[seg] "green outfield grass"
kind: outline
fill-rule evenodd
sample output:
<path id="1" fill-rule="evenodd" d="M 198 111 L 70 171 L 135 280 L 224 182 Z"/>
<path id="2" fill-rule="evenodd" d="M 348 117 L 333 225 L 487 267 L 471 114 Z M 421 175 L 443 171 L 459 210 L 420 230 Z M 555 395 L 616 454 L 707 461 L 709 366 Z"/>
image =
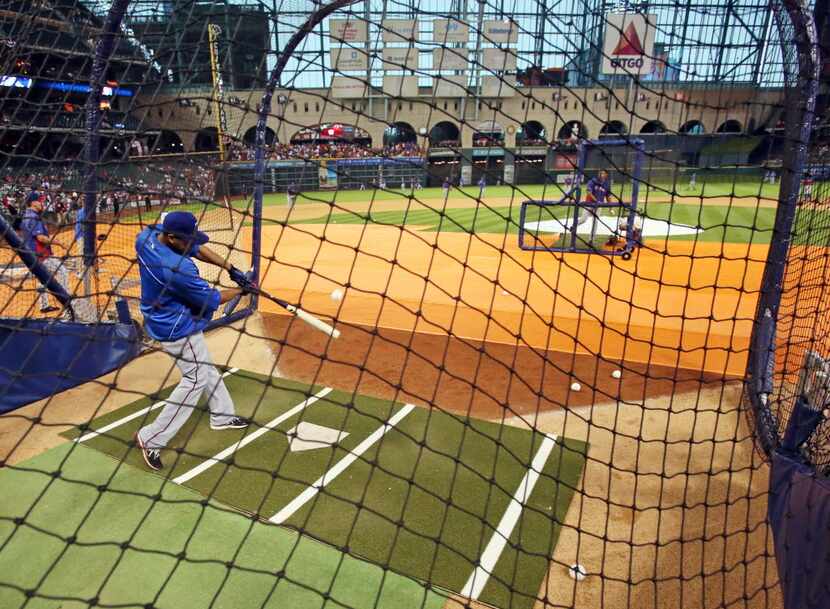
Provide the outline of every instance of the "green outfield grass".
<path id="1" fill-rule="evenodd" d="M 435 231 L 502 234 L 518 232 L 520 217 L 520 205 L 489 207 L 483 204 L 475 208 L 457 208 L 437 209 L 415 204 L 408 210 L 371 211 L 367 213 L 355 212 L 340 212 L 314 218 L 295 221 L 303 224 L 377 224 L 395 226 L 406 225 L 428 231 Z M 775 216 L 775 209 L 708 205 L 704 206 L 683 205 L 666 203 L 650 203 L 641 208 L 641 213 L 647 218 L 666 221 L 672 224 L 695 227 L 702 230 L 696 235 L 671 236 L 672 240 L 692 240 L 743 243 L 769 243 Z M 551 212 L 546 210 L 543 217 L 538 215 L 538 208 L 530 206 L 526 222 L 555 217 L 561 218 L 574 213 L 572 206 L 563 206 Z M 605 216 L 615 215 L 611 209 L 601 212 Z M 811 212 L 823 216 L 825 212 Z"/>
<path id="2" fill-rule="evenodd" d="M 452 189 L 450 196 L 453 202 L 469 201 L 470 207 L 445 206 L 442 188 L 426 188 L 415 192 L 392 190 L 387 191 L 353 190 L 304 192 L 297 199 L 298 206 L 314 203 L 333 204 L 333 212 L 314 218 L 288 221 L 305 224 L 377 224 L 395 226 L 407 225 L 420 230 L 501 234 L 518 232 L 520 204 L 526 200 L 559 200 L 563 193 L 557 186 L 521 185 L 516 187 L 487 187 L 484 201 L 476 205 L 479 188 Z M 767 244 L 770 239 L 776 209 L 768 207 L 711 204 L 705 198 L 728 197 L 735 201 L 746 200 L 753 204 L 758 196 L 774 200 L 780 187 L 743 178 L 739 181 L 718 177 L 706 182 L 699 177 L 696 189 L 689 189 L 687 180 L 677 185 L 677 194 L 693 199 L 672 202 L 668 199 L 672 184 L 656 184 L 656 190 L 640 189 L 639 210 L 645 217 L 700 229 L 698 235 L 672 235 L 671 240 Z M 805 210 L 799 215 L 799 222 L 825 224 L 824 212 Z M 286 197 L 281 192 L 264 196 L 264 207 L 285 205 Z M 372 209 L 368 212 L 355 212 L 338 209 L 338 204 L 369 203 Z M 189 204 L 176 209 L 189 209 L 197 214 L 205 210 L 204 204 Z M 630 195 L 630 184 L 620 186 L 616 192 L 625 200 Z M 387 209 L 385 203 L 406 203 L 407 209 Z M 250 205 L 250 200 L 234 200 L 233 206 L 240 209 Z M 281 224 L 281 221 L 264 218 L 263 224 Z M 560 217 L 574 212 L 563 209 L 554 213 Z M 507 206 L 502 202 L 505 198 L 511 199 Z M 610 210 L 602 215 L 614 215 Z M 487 201 L 499 201 L 491 205 Z"/>
<path id="3" fill-rule="evenodd" d="M 187 473 L 246 435 L 241 431 L 210 432 L 204 412 L 194 415 L 171 446 L 183 452 L 166 451 L 164 476 L 181 477 L 182 484 L 217 501 L 266 520 L 281 513 L 284 524 L 366 560 L 451 591 L 461 591 L 518 489 L 539 446 L 553 447 L 537 483 L 482 592 L 479 599 L 497 606 L 529 609 L 546 574 L 559 531 L 584 467 L 585 443 L 549 437 L 522 429 L 395 403 L 332 391 L 234 454 L 191 478 Z M 241 371 L 226 380 L 240 414 L 252 417 L 260 426 L 280 416 L 322 389 L 282 380 L 273 380 Z M 139 453 L 128 444 L 142 421 L 138 418 L 84 443 L 138 468 L 144 467 Z M 290 452 L 286 432 L 301 421 L 349 433 L 335 446 L 300 452 Z M 403 418 L 305 505 L 294 505 L 310 485 L 359 448 L 394 416 Z M 93 422 L 96 429 L 150 404 L 144 399 Z"/>
<path id="4" fill-rule="evenodd" d="M 640 183 L 640 205 L 651 201 L 664 202 L 670 199 L 672 191 L 683 197 L 729 197 L 753 199 L 759 197 L 774 200 L 778 197 L 779 184 L 763 184 L 758 180 L 742 177 L 738 180 L 722 176 L 714 176 L 705 181 L 699 174 L 696 188 L 689 188 L 687 177 L 675 184 L 659 180 L 648 184 Z M 333 190 L 303 191 L 297 198 L 296 205 L 319 203 L 327 204 L 371 202 L 408 201 L 411 197 L 428 202 L 434 207 L 433 202 L 444 200 L 443 188 L 432 187 L 414 191 L 408 189 L 368 190 Z M 485 193 L 486 199 L 506 198 L 520 202 L 527 199 L 559 200 L 565 191 L 558 185 L 521 184 L 514 186 L 487 186 Z M 474 202 L 479 196 L 479 187 L 453 187 L 449 196 L 454 200 Z M 187 210 L 197 213 L 207 208 L 224 207 L 224 202 L 218 201 L 213 203 L 191 203 L 175 207 L 179 210 Z M 270 193 L 263 196 L 263 206 L 286 206 L 286 193 Z M 630 198 L 631 182 L 618 185 L 613 192 L 626 199 Z M 242 211 L 251 205 L 251 199 L 233 199 L 232 206 Z M 155 210 L 142 216 L 148 219 L 156 219 L 161 211 Z"/>
<path id="5" fill-rule="evenodd" d="M 687 178 L 675 185 L 670 182 L 658 181 L 648 184 L 653 188 L 648 190 L 640 183 L 640 200 L 657 199 L 668 199 L 676 188 L 677 196 L 690 197 L 724 197 L 777 199 L 779 191 L 779 184 L 764 184 L 756 180 L 736 180 L 720 177 L 704 181 L 700 174 L 695 188 L 689 188 Z M 387 190 L 326 190 L 301 192 L 296 204 L 318 202 L 326 203 L 407 200 L 411 195 L 418 199 L 431 200 L 444 198 L 443 188 L 430 187 L 415 191 L 391 188 Z M 558 200 L 562 196 L 563 188 L 556 185 L 521 184 L 514 186 L 487 186 L 485 193 L 486 198 L 537 199 L 547 199 Z M 453 187 L 449 195 L 453 198 L 475 200 L 479 195 L 479 187 Z M 286 204 L 286 195 L 282 193 L 264 194 L 263 202 L 264 206 Z M 631 184 L 627 183 L 614 189 L 617 194 L 626 198 L 630 197 Z M 245 201 L 235 201 L 233 205 L 245 208 Z"/>

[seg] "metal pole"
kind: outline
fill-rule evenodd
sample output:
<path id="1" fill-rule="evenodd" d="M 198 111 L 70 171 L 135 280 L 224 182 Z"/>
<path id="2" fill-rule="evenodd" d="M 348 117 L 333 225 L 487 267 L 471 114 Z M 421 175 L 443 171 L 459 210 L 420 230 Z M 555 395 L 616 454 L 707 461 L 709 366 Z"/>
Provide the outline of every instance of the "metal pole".
<path id="1" fill-rule="evenodd" d="M 225 143 L 226 121 L 223 104 L 224 98 L 223 82 L 219 67 L 218 54 L 218 37 L 222 30 L 220 26 L 213 24 L 208 24 L 209 49 L 211 64 L 211 71 L 213 87 L 212 98 L 216 123 L 219 150 L 220 158 L 220 162 L 224 163 L 226 159 L 225 148 Z"/>
<path id="2" fill-rule="evenodd" d="M 84 288 L 86 296 L 91 293 L 90 276 L 93 272 L 97 262 L 96 248 L 97 240 L 97 192 L 98 186 L 97 169 L 100 153 L 100 104 L 108 63 L 115 47 L 116 36 L 130 0 L 114 0 L 111 6 L 97 43 L 90 78 L 90 90 L 86 105 L 86 125 L 87 137 L 85 146 L 84 213 Z"/>

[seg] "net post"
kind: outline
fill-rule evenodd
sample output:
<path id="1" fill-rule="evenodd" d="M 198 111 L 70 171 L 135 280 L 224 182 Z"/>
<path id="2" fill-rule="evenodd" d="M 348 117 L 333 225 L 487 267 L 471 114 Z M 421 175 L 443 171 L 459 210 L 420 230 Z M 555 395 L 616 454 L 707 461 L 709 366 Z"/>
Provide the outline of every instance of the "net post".
<path id="1" fill-rule="evenodd" d="M 528 202 L 526 201 L 521 204 L 520 209 L 520 214 L 518 232 L 518 245 L 520 249 L 525 249 L 525 228 L 526 214 Z"/>
<path id="2" fill-rule="evenodd" d="M 635 149 L 635 154 L 632 179 L 631 200 L 627 215 L 626 243 L 630 244 L 633 239 L 635 226 L 637 203 L 639 200 L 639 187 L 645 146 L 645 142 L 640 138 L 630 140 Z M 621 209 L 620 218 L 622 215 L 622 207 Z"/>
<path id="3" fill-rule="evenodd" d="M 84 242 L 83 246 L 84 282 L 85 295 L 89 296 L 92 290 L 90 284 L 97 261 L 97 195 L 98 185 L 97 166 L 100 155 L 100 103 L 109 59 L 115 48 L 116 35 L 131 0 L 113 0 L 96 46 L 90 78 L 90 89 L 86 103 L 86 127 L 84 192 L 84 219 L 83 226 Z"/>
<path id="4" fill-rule="evenodd" d="M 802 175 L 807 158 L 807 149 L 810 141 L 818 92 L 820 63 L 818 52 L 818 36 L 814 22 L 798 0 L 777 0 L 771 4 L 781 42 L 792 40 L 796 50 L 796 73 L 784 58 L 783 64 L 785 83 L 785 131 L 786 137 L 778 202 L 772 230 L 772 236 L 764 267 L 747 364 L 747 393 L 755 419 L 759 444 L 764 453 L 769 455 L 778 444 L 779 424 L 765 396 L 772 392 L 772 378 L 775 354 L 775 332 L 782 295 L 785 270 L 791 244 Z M 791 34 L 787 28 L 787 22 L 794 30 Z"/>
<path id="5" fill-rule="evenodd" d="M 567 249 L 571 251 L 576 251 L 577 233 L 578 228 L 577 224 L 580 216 L 580 203 L 582 199 L 582 189 L 584 178 L 584 173 L 587 156 L 587 151 L 586 146 L 592 145 L 590 140 L 581 140 L 578 146 L 576 174 L 574 187 L 572 188 L 571 193 L 574 199 L 573 208 L 573 215 L 570 230 L 568 231 L 570 234 L 569 244 Z"/>

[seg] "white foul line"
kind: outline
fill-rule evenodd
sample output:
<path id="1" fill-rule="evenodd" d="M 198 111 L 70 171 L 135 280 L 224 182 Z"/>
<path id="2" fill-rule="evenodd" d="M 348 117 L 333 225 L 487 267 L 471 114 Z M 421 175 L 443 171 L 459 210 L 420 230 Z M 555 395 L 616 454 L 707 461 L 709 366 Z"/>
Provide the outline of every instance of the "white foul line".
<path id="1" fill-rule="evenodd" d="M 99 429 L 87 433 L 74 440 L 77 443 L 84 442 L 107 432 L 144 415 L 151 411 L 159 408 L 168 402 L 166 400 L 162 400 L 149 406 L 106 425 Z M 231 368 L 222 374 L 221 378 L 225 378 L 239 371 L 239 368 Z"/>
<path id="2" fill-rule="evenodd" d="M 508 506 L 482 555 L 478 565 L 468 579 L 460 594 L 474 600 L 479 597 L 496 565 L 505 546 L 510 537 L 523 509 L 525 503 L 529 500 L 538 479 L 556 442 L 556 436 L 552 434 L 546 434 L 530 466 Z"/>
<path id="3" fill-rule="evenodd" d="M 412 404 L 406 404 L 387 421 L 370 435 L 325 473 L 276 514 L 269 519 L 271 523 L 282 524 L 309 501 L 327 484 L 335 479 L 365 452 L 383 437 L 386 433 L 392 429 L 416 407 Z"/>
<path id="4" fill-rule="evenodd" d="M 241 448 L 249 444 L 264 434 L 325 396 L 333 390 L 327 387 L 291 408 L 252 433 L 245 436 L 235 443 L 188 471 L 172 480 L 175 484 L 182 484 L 186 482 L 227 458 Z"/>

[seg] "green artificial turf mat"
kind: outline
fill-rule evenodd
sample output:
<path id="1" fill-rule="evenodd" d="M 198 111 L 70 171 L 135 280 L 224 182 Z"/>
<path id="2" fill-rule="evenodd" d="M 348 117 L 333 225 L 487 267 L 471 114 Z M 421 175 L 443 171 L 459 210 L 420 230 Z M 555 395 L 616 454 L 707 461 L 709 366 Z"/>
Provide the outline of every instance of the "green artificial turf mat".
<path id="1" fill-rule="evenodd" d="M 287 519 L 286 525 L 381 566 L 456 592 L 462 589 L 526 473 L 544 435 L 523 429 L 453 415 L 433 409 L 415 408 L 347 468 Z M 405 407 L 401 404 L 333 391 L 225 459 L 183 483 L 217 501 L 265 519 L 275 515 Z M 564 517 L 579 481 L 584 463 L 586 444 L 558 438 L 540 477 L 480 598 L 499 607 L 530 608 L 545 576 Z M 241 371 L 225 379 L 240 415 L 252 417 L 260 427 L 322 389 Z M 174 440 L 163 456 L 167 468 L 161 473 L 173 480 L 244 437 L 245 430 L 210 432 L 206 412 L 197 412 Z M 292 453 L 286 432 L 301 422 L 349 433 L 335 445 Z M 139 418 L 85 444 L 140 466 L 140 454 L 128 444 L 139 424 Z M 94 429 L 146 406 L 150 399 L 130 405 L 92 424 Z"/>
<path id="2" fill-rule="evenodd" d="M 33 591 L 27 609 L 71 609 L 89 606 L 88 600 L 97 596 L 100 605 L 141 608 L 150 603 L 158 609 L 237 609 L 247 607 L 307 609 L 326 607 L 417 607 L 439 609 L 446 599 L 411 579 L 390 572 L 284 528 L 262 524 L 215 502 L 205 502 L 203 495 L 117 461 L 100 452 L 74 443 L 69 443 L 16 466 L 0 469 L 0 486 L 5 490 L 0 505 L 0 608 L 12 609 L 26 604 L 25 591 Z"/>

